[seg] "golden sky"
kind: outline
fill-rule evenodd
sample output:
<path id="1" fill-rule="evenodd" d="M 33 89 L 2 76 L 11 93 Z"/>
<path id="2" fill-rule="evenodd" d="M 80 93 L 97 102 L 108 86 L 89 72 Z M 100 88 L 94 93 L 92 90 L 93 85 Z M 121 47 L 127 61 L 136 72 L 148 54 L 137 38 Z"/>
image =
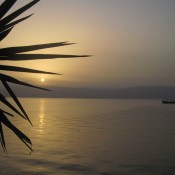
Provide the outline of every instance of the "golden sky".
<path id="1" fill-rule="evenodd" d="M 29 10 L 26 14 L 36 13 L 31 18 L 15 27 L 9 36 L 1 43 L 1 47 L 17 46 L 67 41 L 78 43 L 75 45 L 45 50 L 37 51 L 39 53 L 48 53 L 85 54 L 90 54 L 94 57 L 86 58 L 64 59 L 37 61 L 28 61 L 20 63 L 15 63 L 15 65 L 56 72 L 63 74 L 63 76 L 15 74 L 16 77 L 20 77 L 25 81 L 36 84 L 41 84 L 40 79 L 45 78 L 45 85 L 50 86 L 89 87 L 122 87 L 142 85 L 175 85 L 173 76 L 175 72 L 174 66 L 175 62 L 175 10 L 175 1 L 171 0 L 146 0 L 62 0 L 41 0 L 37 5 Z M 19 0 L 14 9 L 26 4 L 29 0 Z M 7 65 L 7 62 L 2 63 Z"/>

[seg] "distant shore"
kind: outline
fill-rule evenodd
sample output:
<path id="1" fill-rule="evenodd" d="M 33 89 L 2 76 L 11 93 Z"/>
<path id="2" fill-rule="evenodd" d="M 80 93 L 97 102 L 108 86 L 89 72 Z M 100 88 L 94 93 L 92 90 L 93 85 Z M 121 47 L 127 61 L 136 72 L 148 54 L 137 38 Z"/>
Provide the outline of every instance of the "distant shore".
<path id="1" fill-rule="evenodd" d="M 92 88 L 81 88 L 61 87 L 50 87 L 49 89 L 53 90 L 50 92 L 34 89 L 19 86 L 13 88 L 15 92 L 18 97 L 25 97 L 52 98 L 108 98 L 113 99 L 117 98 L 128 99 L 174 99 L 175 97 L 175 87 L 173 86 L 141 86 L 125 88 L 108 89 Z M 8 93 L 4 91 L 3 94 L 8 97 Z"/>

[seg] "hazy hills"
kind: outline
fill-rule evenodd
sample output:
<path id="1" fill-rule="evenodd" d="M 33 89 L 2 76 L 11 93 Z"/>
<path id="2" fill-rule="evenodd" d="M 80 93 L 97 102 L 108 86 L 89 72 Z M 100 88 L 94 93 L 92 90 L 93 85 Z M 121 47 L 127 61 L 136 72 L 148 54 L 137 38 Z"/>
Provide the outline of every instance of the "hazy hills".
<path id="1" fill-rule="evenodd" d="M 50 87 L 49 89 L 53 90 L 50 92 L 34 89 L 19 86 L 15 87 L 14 86 L 13 89 L 17 96 L 22 97 L 33 97 L 54 98 L 126 98 L 147 99 L 158 99 L 175 98 L 175 87 L 170 86 L 141 86 L 125 88 L 107 89 L 84 88 L 79 88 L 59 87 Z M 6 96 L 8 96 L 7 92 L 6 93 L 4 89 L 1 91 Z"/>

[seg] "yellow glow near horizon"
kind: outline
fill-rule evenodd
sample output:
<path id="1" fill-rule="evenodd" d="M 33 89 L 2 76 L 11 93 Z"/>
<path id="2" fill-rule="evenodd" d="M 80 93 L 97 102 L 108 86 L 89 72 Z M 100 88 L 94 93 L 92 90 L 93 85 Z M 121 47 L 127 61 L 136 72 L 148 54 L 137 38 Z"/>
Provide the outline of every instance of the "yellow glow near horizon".
<path id="1" fill-rule="evenodd" d="M 19 79 L 23 78 L 33 84 L 41 85 L 46 85 L 54 87 L 60 86 L 65 87 L 110 87 L 115 88 L 142 85 L 175 85 L 173 75 L 175 71 L 173 66 L 175 61 L 172 59 L 175 55 L 174 50 L 174 32 L 173 27 L 175 27 L 174 20 L 175 13 L 174 9 L 175 1 L 144 1 L 139 3 L 135 0 L 131 1 L 127 0 L 107 1 L 101 1 L 97 2 L 92 0 L 86 1 L 76 0 L 74 4 L 70 1 L 52 1 L 43 0 L 34 7 L 30 8 L 30 13 L 36 12 L 30 19 L 16 26 L 7 38 L 1 42 L 1 48 L 10 47 L 69 41 L 71 43 L 79 43 L 70 46 L 50 48 L 41 50 L 37 50 L 32 54 L 56 54 L 95 55 L 87 59 L 62 59 L 48 60 L 50 59 L 30 61 L 13 62 L 13 66 L 27 67 L 32 69 L 41 70 L 49 72 L 57 72 L 63 74 L 63 76 L 23 74 L 17 75 Z M 26 4 L 26 1 L 19 0 L 12 10 L 16 10 Z M 6 61 L 2 64 L 12 64 L 12 62 Z M 0 0 L 1 3 L 5 0 Z M 106 12 L 104 15 L 104 9 Z M 43 76 L 45 80 L 42 80 Z"/>

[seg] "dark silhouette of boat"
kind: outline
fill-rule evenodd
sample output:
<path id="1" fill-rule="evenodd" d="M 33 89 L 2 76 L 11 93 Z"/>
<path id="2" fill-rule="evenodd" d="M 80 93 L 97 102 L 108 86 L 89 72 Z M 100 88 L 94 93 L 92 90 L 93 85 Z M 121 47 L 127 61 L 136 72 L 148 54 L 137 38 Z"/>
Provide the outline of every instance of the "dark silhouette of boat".
<path id="1" fill-rule="evenodd" d="M 169 100 L 171 99 L 167 100 L 162 100 L 162 103 L 165 104 L 175 104 L 175 100 Z"/>

